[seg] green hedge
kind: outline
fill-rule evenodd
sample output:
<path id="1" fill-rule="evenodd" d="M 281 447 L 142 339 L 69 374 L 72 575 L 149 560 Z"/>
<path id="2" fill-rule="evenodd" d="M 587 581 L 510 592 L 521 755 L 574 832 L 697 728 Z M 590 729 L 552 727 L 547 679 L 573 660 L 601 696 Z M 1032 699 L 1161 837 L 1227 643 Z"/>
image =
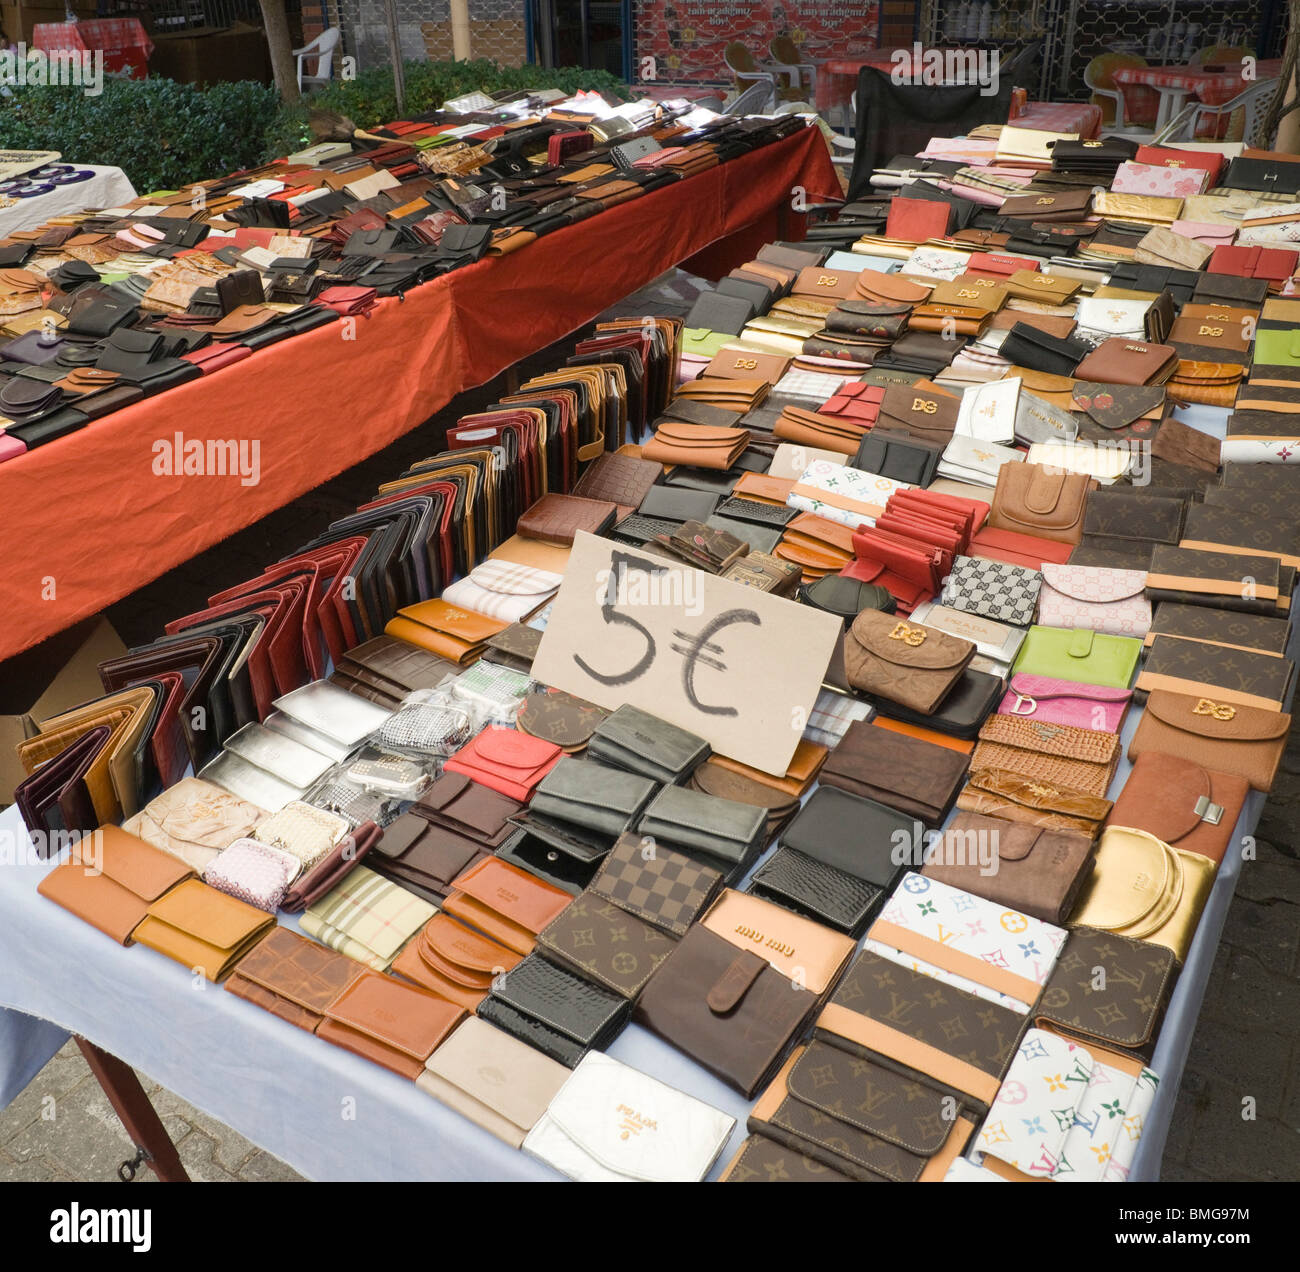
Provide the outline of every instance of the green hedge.
<path id="1" fill-rule="evenodd" d="M 67 161 L 119 166 L 140 192 L 180 187 L 188 182 L 217 176 L 285 155 L 310 141 L 307 104 L 283 105 L 275 88 L 248 81 L 218 84 L 206 89 L 154 77 L 141 81 L 106 76 L 102 96 L 90 97 L 67 87 L 25 87 L 0 98 L 0 140 L 5 148 L 58 149 Z M 492 91 L 554 87 L 570 93 L 580 88 L 606 89 L 629 96 L 627 86 L 606 72 L 534 67 L 503 68 L 488 60 L 437 63 L 405 62 L 407 116 L 438 108 L 446 98 L 478 89 Z M 375 68 L 347 81 L 335 81 L 310 98 L 310 103 L 345 114 L 362 128 L 389 121 L 397 115 L 391 69 Z"/>

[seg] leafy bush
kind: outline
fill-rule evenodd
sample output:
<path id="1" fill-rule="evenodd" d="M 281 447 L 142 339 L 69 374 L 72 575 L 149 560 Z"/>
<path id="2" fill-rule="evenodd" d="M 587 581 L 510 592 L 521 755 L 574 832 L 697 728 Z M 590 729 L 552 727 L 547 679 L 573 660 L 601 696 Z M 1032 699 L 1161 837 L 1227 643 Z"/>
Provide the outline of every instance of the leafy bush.
<path id="1" fill-rule="evenodd" d="M 155 77 L 140 81 L 106 76 L 102 96 L 90 97 L 69 87 L 29 86 L 0 97 L 0 140 L 6 148 L 58 149 L 66 161 L 120 166 L 140 192 L 178 188 L 189 182 L 218 176 L 288 154 L 310 142 L 308 106 L 320 106 L 348 116 L 362 129 L 393 120 L 397 115 L 391 68 L 373 68 L 350 80 L 335 80 L 305 102 L 285 106 L 274 87 L 248 81 L 217 84 L 206 89 Z M 405 62 L 406 116 L 437 109 L 448 98 L 479 89 L 487 92 L 555 87 L 569 94 L 583 87 L 630 95 L 627 86 L 604 71 L 528 66 L 507 69 L 484 59 L 460 62 Z"/>

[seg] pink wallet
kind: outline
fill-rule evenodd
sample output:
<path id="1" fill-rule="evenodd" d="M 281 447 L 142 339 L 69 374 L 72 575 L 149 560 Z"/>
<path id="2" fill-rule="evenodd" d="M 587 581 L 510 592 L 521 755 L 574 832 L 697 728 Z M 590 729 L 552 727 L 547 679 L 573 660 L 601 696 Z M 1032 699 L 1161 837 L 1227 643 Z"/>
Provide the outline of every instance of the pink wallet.
<path id="1" fill-rule="evenodd" d="M 1027 717 L 1037 722 L 1068 725 L 1100 732 L 1118 733 L 1132 696 L 1130 690 L 1091 685 L 1022 673 L 1011 676 L 1009 690 L 999 704 L 998 713 Z"/>

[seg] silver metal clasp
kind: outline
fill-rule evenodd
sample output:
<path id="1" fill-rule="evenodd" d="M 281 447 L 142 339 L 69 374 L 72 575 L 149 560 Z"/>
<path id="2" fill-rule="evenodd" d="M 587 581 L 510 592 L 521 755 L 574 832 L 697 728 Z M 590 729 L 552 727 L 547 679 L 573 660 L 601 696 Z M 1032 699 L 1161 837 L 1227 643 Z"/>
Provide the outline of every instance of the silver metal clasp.
<path id="1" fill-rule="evenodd" d="M 1033 697 L 1016 692 L 1016 700 L 1009 709 L 1009 713 L 1025 716 L 1032 714 L 1036 711 L 1038 703 Z M 1022 709 L 1025 703 L 1029 705 L 1027 709 Z"/>
<path id="2" fill-rule="evenodd" d="M 1223 806 L 1214 803 L 1206 796 L 1202 796 L 1197 799 L 1194 809 L 1195 814 L 1204 822 L 1214 825 L 1219 825 L 1225 810 Z"/>

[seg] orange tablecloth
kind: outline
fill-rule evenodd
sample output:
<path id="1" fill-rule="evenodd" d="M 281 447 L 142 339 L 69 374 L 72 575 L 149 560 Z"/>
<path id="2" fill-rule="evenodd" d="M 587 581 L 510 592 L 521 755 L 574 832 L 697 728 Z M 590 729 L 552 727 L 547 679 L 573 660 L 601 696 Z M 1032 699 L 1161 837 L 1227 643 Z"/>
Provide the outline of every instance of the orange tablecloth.
<path id="1" fill-rule="evenodd" d="M 803 186 L 810 198 L 839 191 L 825 143 L 817 129 L 809 130 L 545 236 L 513 256 L 486 259 L 380 304 L 369 318 L 339 322 L 261 349 L 243 362 L 145 400 L 0 466 L 0 500 L 7 534 L 0 571 L 0 659 L 7 658 L 104 607 L 380 449 L 427 419 L 458 394 L 564 336 L 665 270 L 715 245 L 694 267 L 715 277 L 750 257 L 760 244 L 778 236 L 777 213 L 789 207 L 794 186 Z M 243 486 L 239 476 L 159 476 L 154 474 L 155 443 L 171 444 L 178 431 L 186 441 L 230 440 L 260 443 L 260 481 Z"/>

